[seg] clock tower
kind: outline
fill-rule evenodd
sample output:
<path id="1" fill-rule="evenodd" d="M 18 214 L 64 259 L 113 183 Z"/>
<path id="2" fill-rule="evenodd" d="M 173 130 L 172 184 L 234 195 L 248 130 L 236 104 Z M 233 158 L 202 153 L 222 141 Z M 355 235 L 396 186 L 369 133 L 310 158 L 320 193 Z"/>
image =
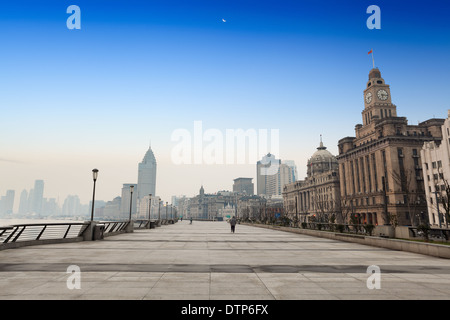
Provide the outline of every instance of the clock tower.
<path id="1" fill-rule="evenodd" d="M 389 85 L 385 84 L 385 80 L 381 77 L 381 73 L 378 68 L 375 68 L 370 71 L 366 89 L 364 91 L 364 99 L 365 107 L 362 112 L 363 124 L 365 126 L 371 124 L 375 120 L 379 120 L 392 117 L 397 117 L 396 106 L 392 104 Z"/>

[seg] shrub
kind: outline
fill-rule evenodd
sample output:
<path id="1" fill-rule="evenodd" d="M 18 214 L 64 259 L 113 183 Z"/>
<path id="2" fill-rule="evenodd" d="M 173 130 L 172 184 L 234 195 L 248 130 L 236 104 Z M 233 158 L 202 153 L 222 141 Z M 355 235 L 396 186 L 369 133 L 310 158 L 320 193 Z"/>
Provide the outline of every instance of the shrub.
<path id="1" fill-rule="evenodd" d="M 426 241 L 427 240 L 429 239 L 430 226 L 427 224 L 422 224 L 418 226 L 417 229 L 419 233 L 423 233 L 422 234 Z"/>
<path id="2" fill-rule="evenodd" d="M 375 227 L 373 224 L 368 224 L 364 225 L 365 232 L 366 231 L 369 235 L 370 236 L 371 236 L 373 231 Z"/>

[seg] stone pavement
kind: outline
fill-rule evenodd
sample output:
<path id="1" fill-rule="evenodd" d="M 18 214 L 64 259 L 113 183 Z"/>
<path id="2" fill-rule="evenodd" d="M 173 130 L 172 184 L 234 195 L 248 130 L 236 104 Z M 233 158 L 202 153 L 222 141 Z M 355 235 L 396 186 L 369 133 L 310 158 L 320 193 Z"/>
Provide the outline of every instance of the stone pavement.
<path id="1" fill-rule="evenodd" d="M 450 260 L 303 235 L 243 225 L 236 225 L 236 233 L 232 235 L 228 222 L 194 222 L 191 226 L 187 220 L 171 225 L 166 225 L 156 229 L 137 230 L 133 233 L 116 235 L 98 241 L 32 246 L 0 251 L 0 299 L 107 299 L 226 300 L 294 300 L 313 299 L 448 299 L 450 295 Z M 367 269 L 371 264 L 380 267 L 380 289 L 368 289 L 367 282 L 369 275 Z M 71 264 L 80 267 L 79 289 L 67 287 L 77 283 L 74 274 L 66 272 Z"/>

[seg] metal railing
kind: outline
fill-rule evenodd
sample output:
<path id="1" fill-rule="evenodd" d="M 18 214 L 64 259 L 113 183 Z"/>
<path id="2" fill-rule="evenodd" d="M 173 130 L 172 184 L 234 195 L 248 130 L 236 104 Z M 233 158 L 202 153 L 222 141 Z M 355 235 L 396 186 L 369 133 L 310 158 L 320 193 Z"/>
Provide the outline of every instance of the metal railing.
<path id="1" fill-rule="evenodd" d="M 104 234 L 107 235 L 114 233 L 122 232 L 125 231 L 125 230 L 129 223 L 129 221 L 104 221 L 106 222 L 101 222 L 102 225 L 103 223 L 105 227 L 104 232 Z"/>
<path id="2" fill-rule="evenodd" d="M 49 223 L 18 224 L 7 226 L 0 226 L 0 249 L 4 248 L 15 247 L 14 243 L 22 243 L 27 241 L 31 244 L 35 244 L 41 243 L 42 240 L 54 240 L 73 239 L 78 240 L 77 238 L 83 237 L 83 233 L 87 230 L 91 223 L 89 220 L 84 222 L 71 222 Z M 103 225 L 103 236 L 109 236 L 124 232 L 125 232 L 130 222 L 127 220 L 125 221 L 98 221 L 97 224 Z M 143 220 L 137 220 L 133 222 L 133 229 L 139 229 L 148 228 L 151 221 L 154 222 L 157 220 Z"/>
<path id="3" fill-rule="evenodd" d="M 428 231 L 428 237 L 429 239 L 437 241 L 448 242 L 450 241 L 450 229 L 444 228 L 430 228 Z M 409 232 L 410 238 L 415 238 L 424 239 L 428 238 L 425 236 L 423 229 L 422 231 L 419 227 L 409 227 Z"/>
<path id="4" fill-rule="evenodd" d="M 54 239 L 78 238 L 85 231 L 89 224 L 82 222 L 78 223 L 68 222 L 64 223 L 47 223 L 25 224 L 20 224 L 4 227 L 0 227 L 0 244 L 2 244 L 25 241 L 30 241 Z"/>

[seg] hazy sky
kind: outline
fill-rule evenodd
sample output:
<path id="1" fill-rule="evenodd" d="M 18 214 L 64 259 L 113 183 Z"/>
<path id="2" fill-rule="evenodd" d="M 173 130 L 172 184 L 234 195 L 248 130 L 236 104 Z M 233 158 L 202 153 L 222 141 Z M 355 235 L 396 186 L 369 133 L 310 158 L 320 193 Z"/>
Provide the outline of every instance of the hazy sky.
<path id="1" fill-rule="evenodd" d="M 411 1 L 312 1 L 185 0 L 111 1 L 25 1 L 17 0 L 0 3 L 0 196 L 8 189 L 16 189 L 16 208 L 21 190 L 32 188 L 36 178 L 45 180 L 44 197 L 59 197 L 60 204 L 68 194 L 77 194 L 85 204 L 90 200 L 92 191 L 92 168 L 99 168 L 96 199 L 109 200 L 120 194 L 122 183 L 137 183 L 137 168 L 151 142 L 158 164 L 156 191 L 167 202 L 172 195 L 196 195 L 202 183 L 207 193 L 231 188 L 234 177 L 256 177 L 255 163 L 215 165 L 203 164 L 175 165 L 170 154 L 177 143 L 170 139 L 176 129 L 184 129 L 194 134 L 194 121 L 201 121 L 204 131 L 209 129 L 225 134 L 227 129 L 279 130 L 280 146 L 277 157 L 296 161 L 300 178 L 306 176 L 306 162 L 318 146 L 320 133 L 329 150 L 336 155 L 338 139 L 354 135 L 354 126 L 362 121 L 363 93 L 372 64 L 368 51 L 373 48 L 376 65 L 391 88 L 392 98 L 399 116 L 406 116 L 412 124 L 434 117 L 446 118 L 449 107 L 448 94 L 450 83 L 450 26 L 448 22 L 448 1 L 433 1 L 433 6 Z M 369 30 L 366 25 L 368 5 L 377 4 L 381 10 L 381 30 Z M 68 5 L 78 5 L 81 10 L 81 30 L 69 30 L 66 25 Z"/>

